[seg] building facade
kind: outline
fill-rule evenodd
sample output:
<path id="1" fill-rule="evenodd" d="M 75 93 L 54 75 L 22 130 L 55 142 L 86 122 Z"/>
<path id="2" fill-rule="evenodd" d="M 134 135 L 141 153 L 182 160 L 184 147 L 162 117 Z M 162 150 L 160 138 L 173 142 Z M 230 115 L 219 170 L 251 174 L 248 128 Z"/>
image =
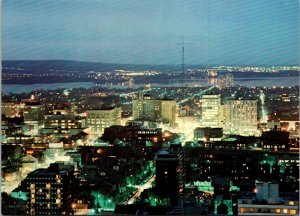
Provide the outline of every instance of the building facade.
<path id="1" fill-rule="evenodd" d="M 227 73 L 226 75 L 220 75 L 218 78 L 217 85 L 220 86 L 218 87 L 222 89 L 225 88 L 229 88 L 233 86 L 234 85 L 234 81 L 233 76 L 231 73 Z"/>
<path id="2" fill-rule="evenodd" d="M 141 92 L 140 92 L 137 99 L 133 100 L 132 105 L 132 109 L 133 119 L 136 120 L 147 121 L 156 122 L 160 122 L 170 124 L 170 126 L 174 126 L 176 123 L 176 101 L 172 99 L 155 99 L 153 98 L 149 95 L 145 95 Z"/>
<path id="3" fill-rule="evenodd" d="M 221 100 L 220 95 L 202 95 L 201 104 L 201 112 L 200 125 L 204 127 L 219 127 L 220 125 L 220 114 Z"/>
<path id="4" fill-rule="evenodd" d="M 155 158 L 156 168 L 156 180 L 155 184 L 158 192 L 161 196 L 167 196 L 170 200 L 171 205 L 176 205 L 180 202 L 180 197 L 183 196 L 184 190 L 184 181 L 185 177 L 184 162 L 184 155 L 180 145 L 173 145 L 175 146 L 168 149 L 163 149 L 162 151 L 158 152 Z"/>
<path id="5" fill-rule="evenodd" d="M 256 198 L 246 198 L 238 199 L 238 215 L 261 215 L 265 216 L 270 215 L 298 215 L 299 211 L 298 207 L 299 203 L 298 201 L 286 199 L 279 197 L 279 189 L 278 184 L 273 183 L 261 182 L 256 182 Z"/>
<path id="6" fill-rule="evenodd" d="M 33 101 L 31 102 L 25 102 L 23 114 L 24 116 L 24 123 L 29 125 L 33 125 L 33 126 L 38 128 L 42 126 L 43 126 L 44 122 L 45 114 L 45 106 L 42 104 L 38 102 Z"/>
<path id="7" fill-rule="evenodd" d="M 61 164 L 62 163 L 55 163 L 50 165 L 47 169 L 38 169 L 28 174 L 24 182 L 26 186 L 26 191 L 28 195 L 27 204 L 27 215 L 59 215 L 68 214 L 72 213 L 71 207 L 72 195 L 72 187 L 74 183 L 74 170 L 73 166 Z"/>
<path id="8" fill-rule="evenodd" d="M 45 128 L 60 128 L 65 129 L 80 128 L 84 128 L 85 126 L 86 121 L 84 117 L 72 115 L 73 114 L 56 114 L 54 115 L 46 115 L 45 118 Z"/>
<path id="9" fill-rule="evenodd" d="M 223 129 L 221 128 L 212 128 L 206 127 L 204 128 L 198 127 L 194 129 L 194 140 L 197 141 L 220 141 L 222 139 L 223 133 Z"/>
<path id="10" fill-rule="evenodd" d="M 86 125 L 91 128 L 91 131 L 92 135 L 98 136 L 98 137 L 102 135 L 104 131 L 104 129 L 114 125 L 121 125 L 121 108 L 119 107 L 110 107 L 112 108 L 103 109 L 99 109 L 87 110 L 86 112 L 87 116 Z"/>
<path id="11" fill-rule="evenodd" d="M 231 134 L 250 135 L 255 135 L 257 132 L 257 123 L 258 125 L 257 116 L 257 100 L 245 99 L 240 99 L 236 100 L 232 99 L 229 99 L 224 102 L 224 128 L 226 132 Z"/>
<path id="12" fill-rule="evenodd" d="M 14 117 L 18 115 L 18 111 L 17 106 L 14 102 L 2 102 L 1 105 L 1 111 L 2 115 L 6 115 L 4 116 L 9 117 L 11 118 Z"/>
<path id="13" fill-rule="evenodd" d="M 171 99 L 170 100 L 166 99 L 161 99 L 160 101 L 159 99 L 160 105 L 160 118 L 163 123 L 170 123 L 170 126 L 175 126 L 176 122 L 176 101 Z"/>

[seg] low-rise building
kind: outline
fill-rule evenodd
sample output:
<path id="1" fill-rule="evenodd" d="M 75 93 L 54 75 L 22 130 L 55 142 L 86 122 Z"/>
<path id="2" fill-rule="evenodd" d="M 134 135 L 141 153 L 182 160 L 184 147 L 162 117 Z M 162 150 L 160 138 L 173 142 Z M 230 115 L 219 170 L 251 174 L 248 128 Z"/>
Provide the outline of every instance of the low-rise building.
<path id="1" fill-rule="evenodd" d="M 221 128 L 202 127 L 201 127 L 198 127 L 194 129 L 194 140 L 197 141 L 220 141 L 222 139 L 223 133 L 223 129 Z"/>
<path id="2" fill-rule="evenodd" d="M 299 202 L 291 199 L 289 200 L 279 197 L 279 191 L 278 184 L 272 183 L 265 183 L 257 182 L 255 192 L 256 190 L 256 197 L 247 197 L 238 199 L 238 215 L 261 215 L 265 216 L 270 215 L 298 215 L 299 211 L 298 206 Z"/>

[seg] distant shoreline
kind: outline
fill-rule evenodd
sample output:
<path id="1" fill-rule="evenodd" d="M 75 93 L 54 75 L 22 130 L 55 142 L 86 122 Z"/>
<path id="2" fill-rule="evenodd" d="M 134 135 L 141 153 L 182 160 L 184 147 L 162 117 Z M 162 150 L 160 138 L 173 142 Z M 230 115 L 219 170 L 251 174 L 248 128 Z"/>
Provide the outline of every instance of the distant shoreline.
<path id="1" fill-rule="evenodd" d="M 50 80 L 43 80 L 39 82 L 34 82 L 31 80 L 27 80 L 23 82 L 14 82 L 13 80 L 5 81 L 2 80 L 2 84 L 11 85 L 24 85 L 43 84 L 47 84 L 66 83 L 92 83 L 96 84 L 99 82 L 92 80 L 74 80 L 62 79 L 60 80 L 58 79 L 54 81 Z M 236 81 L 240 81 L 242 82 L 247 81 L 251 81 L 269 79 L 280 79 L 283 77 L 298 77 L 299 79 L 299 75 L 296 75 L 292 76 L 277 76 L 253 77 L 238 77 L 233 79 Z M 161 80 L 157 80 L 157 82 L 155 81 L 154 80 L 153 84 L 160 84 L 161 82 Z M 203 81 L 204 81 L 208 79 L 203 79 Z M 192 83 L 193 81 L 194 80 L 189 81 Z M 175 80 L 179 80 L 181 79 L 177 79 Z M 168 80 L 169 81 L 173 79 Z M 136 83 L 139 84 L 141 83 Z"/>
<path id="2" fill-rule="evenodd" d="M 76 82 L 62 82 L 62 79 L 60 82 L 52 83 L 45 83 L 23 84 L 7 84 L 3 83 L 2 88 L 2 94 L 9 94 L 10 92 L 15 94 L 31 92 L 31 91 L 46 90 L 64 89 L 79 88 L 84 88 L 86 89 L 95 87 L 112 88 L 126 88 L 129 86 L 118 83 L 112 83 L 101 86 L 100 82 L 98 86 L 96 86 L 97 82 L 88 81 Z M 289 76 L 291 77 L 283 77 L 255 78 L 238 78 L 234 79 L 234 84 L 243 86 L 248 87 L 275 87 L 290 87 L 299 86 L 299 75 L 297 78 Z M 195 82 L 192 81 L 188 82 L 178 80 L 178 82 L 174 83 L 168 82 L 162 83 L 150 82 L 152 87 L 178 87 L 182 86 L 197 87 L 202 87 L 209 86 L 208 79 L 203 79 Z M 140 88 L 145 85 L 141 83 L 135 83 L 135 88 Z"/>

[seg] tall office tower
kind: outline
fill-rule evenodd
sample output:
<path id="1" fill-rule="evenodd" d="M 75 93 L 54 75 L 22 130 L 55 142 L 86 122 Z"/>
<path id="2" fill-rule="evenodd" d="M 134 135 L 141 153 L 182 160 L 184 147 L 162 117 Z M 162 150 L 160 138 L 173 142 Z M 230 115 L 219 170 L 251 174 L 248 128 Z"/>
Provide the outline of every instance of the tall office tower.
<path id="1" fill-rule="evenodd" d="M 222 89 L 225 88 L 225 84 L 226 80 L 225 82 L 225 76 L 223 75 L 219 75 L 217 79 L 217 86 Z"/>
<path id="2" fill-rule="evenodd" d="M 172 99 L 161 99 L 160 102 L 161 107 L 160 108 L 160 118 L 163 123 L 170 123 L 170 126 L 175 126 L 176 122 L 176 101 Z"/>
<path id="3" fill-rule="evenodd" d="M 227 73 L 226 75 L 220 75 L 218 78 L 217 85 L 218 83 L 218 85 L 221 89 L 226 88 L 232 87 L 234 85 L 234 81 L 233 76 L 231 73 Z"/>
<path id="4" fill-rule="evenodd" d="M 121 125 L 121 107 L 107 107 L 109 108 L 94 109 L 88 110 L 86 111 L 87 115 L 87 120 L 86 125 L 91 128 L 91 135 L 95 138 L 97 138 L 103 134 L 105 128 L 107 128 L 114 125 Z"/>
<path id="5" fill-rule="evenodd" d="M 129 88 L 133 88 L 134 86 L 134 79 L 132 78 L 131 77 L 128 81 L 128 86 Z"/>
<path id="6" fill-rule="evenodd" d="M 72 197 L 72 193 L 74 181 L 74 167 L 70 165 L 65 165 L 61 163 L 55 163 L 50 165 L 47 169 L 38 169 L 28 174 L 28 175 L 22 184 L 25 183 L 28 196 L 26 207 L 28 215 L 57 215 L 68 214 L 72 213 L 71 208 Z"/>
<path id="7" fill-rule="evenodd" d="M 146 121 L 157 122 L 169 123 L 171 125 L 169 126 L 174 126 L 176 121 L 176 101 L 172 99 L 155 99 L 153 98 L 149 95 L 145 95 L 141 92 L 140 92 L 137 99 L 133 100 L 133 104 L 132 108 L 133 114 L 133 119 L 136 120 Z"/>
<path id="8" fill-rule="evenodd" d="M 201 126 L 206 127 L 219 127 L 220 125 L 220 114 L 221 100 L 220 95 L 202 95 L 201 104 L 202 111 L 201 114 L 201 118 L 200 122 Z"/>
<path id="9" fill-rule="evenodd" d="M 25 102 L 25 104 L 23 113 L 24 117 L 24 123 L 30 125 L 34 126 L 34 128 L 39 128 L 44 125 L 45 111 L 45 106 L 42 104 L 38 102 L 34 101 Z"/>
<path id="10" fill-rule="evenodd" d="M 184 154 L 181 145 L 173 145 L 168 149 L 164 149 L 157 153 L 155 158 L 156 168 L 156 188 L 160 196 L 170 199 L 170 203 L 173 205 L 179 204 L 180 199 L 183 195 L 184 191 L 184 181 L 185 177 L 184 160 Z"/>
<path id="11" fill-rule="evenodd" d="M 234 84 L 234 79 L 233 74 L 229 73 L 227 73 L 225 77 L 226 81 L 226 87 L 228 88 L 233 86 Z"/>
<path id="12" fill-rule="evenodd" d="M 14 117 L 18 115 L 18 111 L 17 106 L 14 102 L 2 102 L 1 105 L 1 112 L 3 116 L 3 113 L 6 117 L 10 117 L 10 118 Z"/>
<path id="13" fill-rule="evenodd" d="M 225 126 L 225 131 L 233 134 L 250 135 L 255 135 L 257 132 L 257 100 L 245 99 L 240 99 L 236 100 L 232 99 L 227 99 L 224 104 Z"/>
<path id="14" fill-rule="evenodd" d="M 153 121 L 158 121 L 158 114 L 160 110 L 159 103 L 158 105 L 155 99 L 154 99 L 149 95 L 145 95 L 141 92 L 139 92 L 138 97 L 136 100 L 133 100 L 133 106 L 132 104 L 133 112 L 133 118 L 134 120 Z"/>

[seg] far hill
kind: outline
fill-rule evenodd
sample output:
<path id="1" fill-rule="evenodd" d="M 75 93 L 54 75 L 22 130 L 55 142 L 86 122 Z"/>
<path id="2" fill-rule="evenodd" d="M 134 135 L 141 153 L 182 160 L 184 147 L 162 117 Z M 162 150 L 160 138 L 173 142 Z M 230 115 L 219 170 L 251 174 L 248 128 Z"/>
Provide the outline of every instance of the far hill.
<path id="1" fill-rule="evenodd" d="M 3 71 L 8 72 L 11 70 L 17 70 L 18 68 L 24 70 L 24 71 L 33 73 L 57 71 L 65 72 L 86 72 L 91 71 L 104 72 L 118 70 L 130 70 L 134 71 L 143 70 L 156 70 L 165 71 L 176 70 L 180 70 L 180 67 L 175 65 L 150 65 L 128 64 L 101 63 L 91 62 L 87 62 L 67 60 L 3 60 L 2 63 Z M 10 68 L 8 70 L 4 68 Z"/>

